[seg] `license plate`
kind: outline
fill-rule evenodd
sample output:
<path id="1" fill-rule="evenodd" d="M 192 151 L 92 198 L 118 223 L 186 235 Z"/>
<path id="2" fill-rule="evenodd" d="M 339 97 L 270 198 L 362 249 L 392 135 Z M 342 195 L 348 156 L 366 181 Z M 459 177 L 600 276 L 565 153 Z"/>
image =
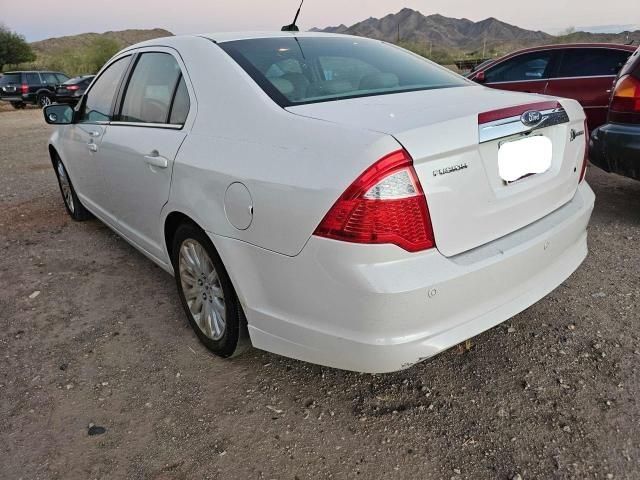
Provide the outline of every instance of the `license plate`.
<path id="1" fill-rule="evenodd" d="M 12 92 L 12 93 L 16 91 L 16 87 L 10 86 L 6 87 L 2 87 L 3 91 L 8 92 L 6 93 Z"/>
<path id="2" fill-rule="evenodd" d="M 550 169 L 552 160 L 552 143 L 550 139 L 544 136 L 540 135 L 503 143 L 499 146 L 498 155 L 498 169 L 500 177 L 507 183 L 511 183 L 530 175 L 543 173 Z"/>

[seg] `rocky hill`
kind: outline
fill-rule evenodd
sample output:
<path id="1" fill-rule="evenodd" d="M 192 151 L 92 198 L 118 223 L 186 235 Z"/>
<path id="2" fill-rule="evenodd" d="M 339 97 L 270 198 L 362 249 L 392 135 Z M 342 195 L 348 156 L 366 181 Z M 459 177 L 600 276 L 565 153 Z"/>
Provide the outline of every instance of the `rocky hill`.
<path id="1" fill-rule="evenodd" d="M 516 49 L 531 46 L 562 42 L 592 42 L 625 43 L 629 38 L 640 42 L 640 31 L 620 34 L 598 34 L 578 32 L 563 36 L 554 36 L 544 32 L 524 29 L 501 21 L 493 17 L 477 22 L 466 19 L 459 19 L 447 17 L 437 14 L 427 16 L 406 7 L 397 13 L 388 15 L 380 19 L 372 17 L 351 26 L 342 25 L 312 30 L 317 31 L 358 35 L 398 43 L 418 46 L 427 51 L 436 51 L 454 58 L 466 56 L 481 56 L 483 51 L 488 56 L 502 55 Z"/>
<path id="2" fill-rule="evenodd" d="M 153 29 L 145 30 L 131 29 L 133 30 L 111 31 L 103 33 L 87 33 L 76 35 L 48 39 L 31 43 L 31 46 L 39 57 L 53 57 L 65 52 L 82 49 L 91 44 L 97 39 L 107 39 L 112 40 L 118 43 L 120 48 L 140 42 L 160 37 L 173 36 L 172 32 L 162 29 Z"/>

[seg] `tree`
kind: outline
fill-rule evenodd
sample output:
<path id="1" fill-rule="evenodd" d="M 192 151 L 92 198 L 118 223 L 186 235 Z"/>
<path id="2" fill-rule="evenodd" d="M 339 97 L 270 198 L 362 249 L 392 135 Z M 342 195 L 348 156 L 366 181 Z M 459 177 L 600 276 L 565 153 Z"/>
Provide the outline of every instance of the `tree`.
<path id="1" fill-rule="evenodd" d="M 2 71 L 5 65 L 13 65 L 21 63 L 34 61 L 36 57 L 32 49 L 23 36 L 8 29 L 7 27 L 0 25 L 0 71 Z"/>

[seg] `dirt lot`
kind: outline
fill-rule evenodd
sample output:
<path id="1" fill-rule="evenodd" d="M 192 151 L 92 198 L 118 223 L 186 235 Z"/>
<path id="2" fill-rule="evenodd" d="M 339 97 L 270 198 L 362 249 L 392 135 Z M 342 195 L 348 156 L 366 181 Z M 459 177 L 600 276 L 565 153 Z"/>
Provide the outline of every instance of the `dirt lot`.
<path id="1" fill-rule="evenodd" d="M 187 325 L 176 295 L 173 280 L 99 222 L 73 223 L 65 213 L 45 148 L 49 130 L 37 110 L 0 112 L 0 354 L 0 479 L 303 479 L 307 478 L 534 479 L 640 479 L 640 330 L 640 184 L 591 168 L 588 179 L 599 197 L 590 230 L 591 253 L 584 265 L 560 288 L 516 318 L 474 339 L 473 350 L 463 353 L 453 350 L 401 373 L 377 376 L 354 374 L 311 365 L 254 350 L 230 362 L 208 355 Z M 89 424 L 107 429 L 102 435 L 88 435 Z"/>

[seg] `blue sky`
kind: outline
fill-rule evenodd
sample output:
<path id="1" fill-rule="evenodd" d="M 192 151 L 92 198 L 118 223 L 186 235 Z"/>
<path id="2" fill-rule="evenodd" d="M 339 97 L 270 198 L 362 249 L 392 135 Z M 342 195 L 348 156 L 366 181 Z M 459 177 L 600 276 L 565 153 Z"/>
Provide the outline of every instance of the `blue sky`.
<path id="1" fill-rule="evenodd" d="M 0 22 L 25 35 L 30 40 L 88 32 L 99 32 L 132 28 L 165 28 L 175 33 L 188 33 L 241 30 L 273 30 L 291 21 L 297 7 L 297 0 L 116 0 L 99 1 L 69 0 L 53 3 L 49 0 L 30 0 L 27 8 L 1 9 Z M 573 26 L 640 24 L 640 8 L 637 0 L 609 0 L 605 3 L 594 0 L 407 0 L 306 0 L 299 23 L 302 29 L 343 23 L 351 24 L 371 16 L 378 17 L 409 7 L 427 14 L 438 13 L 456 18 L 464 17 L 476 21 L 492 16 L 521 27 L 555 32 Z"/>

